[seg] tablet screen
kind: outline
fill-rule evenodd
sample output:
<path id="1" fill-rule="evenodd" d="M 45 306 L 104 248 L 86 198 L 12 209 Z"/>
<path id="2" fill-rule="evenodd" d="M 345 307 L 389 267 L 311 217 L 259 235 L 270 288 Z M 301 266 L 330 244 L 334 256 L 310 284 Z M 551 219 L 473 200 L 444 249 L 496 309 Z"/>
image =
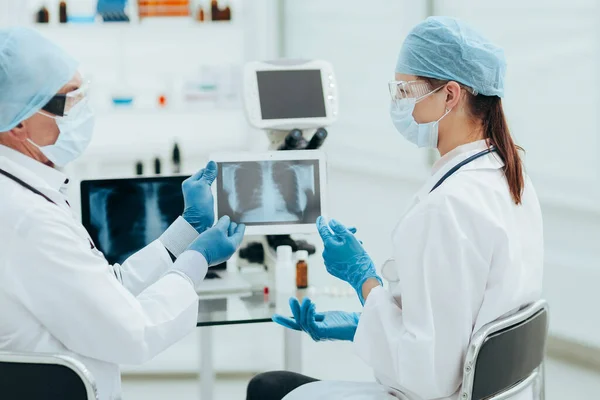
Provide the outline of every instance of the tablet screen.
<path id="1" fill-rule="evenodd" d="M 229 215 L 233 221 L 251 226 L 258 225 L 314 224 L 321 212 L 321 191 L 319 179 L 319 160 L 280 160 L 256 161 L 220 162 L 217 183 L 217 204 L 218 216 Z"/>

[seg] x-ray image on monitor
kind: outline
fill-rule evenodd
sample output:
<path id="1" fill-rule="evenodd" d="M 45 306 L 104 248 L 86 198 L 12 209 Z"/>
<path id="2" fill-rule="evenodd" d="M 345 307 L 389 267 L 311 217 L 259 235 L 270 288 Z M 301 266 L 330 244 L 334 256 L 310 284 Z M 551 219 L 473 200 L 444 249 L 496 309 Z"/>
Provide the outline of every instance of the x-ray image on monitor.
<path id="1" fill-rule="evenodd" d="M 319 160 L 271 160 L 269 161 L 255 161 L 223 162 L 219 163 L 219 178 L 217 184 L 217 202 L 219 216 L 228 215 L 236 222 L 248 225 L 307 224 L 313 224 L 321 213 L 319 178 Z"/>
<path id="2" fill-rule="evenodd" d="M 181 185 L 184 177 L 167 177 L 163 178 L 147 178 L 94 181 L 83 182 L 86 186 L 82 186 L 82 205 L 83 223 L 99 250 L 103 252 L 109 263 L 122 263 L 131 255 L 158 238 L 182 212 L 184 206 Z"/>

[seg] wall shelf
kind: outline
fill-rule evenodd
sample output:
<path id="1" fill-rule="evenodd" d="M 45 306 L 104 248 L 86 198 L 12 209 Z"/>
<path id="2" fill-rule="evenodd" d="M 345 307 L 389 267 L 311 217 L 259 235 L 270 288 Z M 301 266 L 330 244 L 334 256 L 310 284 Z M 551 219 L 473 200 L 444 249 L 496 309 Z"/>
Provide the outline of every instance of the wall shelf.
<path id="1" fill-rule="evenodd" d="M 117 31 L 128 32 L 169 32 L 174 34 L 194 32 L 210 32 L 217 33 L 225 31 L 234 31 L 243 29 L 241 21 L 220 21 L 198 22 L 185 18 L 179 20 L 175 20 L 169 19 L 165 21 L 145 21 L 138 23 L 113 22 L 107 23 L 100 22 L 87 24 L 83 23 L 51 24 L 53 23 L 44 24 L 36 23 L 31 26 L 43 33 L 52 34 L 56 32 L 60 33 L 69 31 L 74 32 L 96 33 L 100 34 Z"/>

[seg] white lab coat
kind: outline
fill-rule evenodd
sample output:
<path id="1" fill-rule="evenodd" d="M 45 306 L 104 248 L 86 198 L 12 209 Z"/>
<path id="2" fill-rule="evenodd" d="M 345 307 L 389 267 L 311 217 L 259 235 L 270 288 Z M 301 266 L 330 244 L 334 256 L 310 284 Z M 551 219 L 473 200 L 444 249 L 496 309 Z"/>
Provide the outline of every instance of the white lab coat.
<path id="1" fill-rule="evenodd" d="M 131 257 L 122 265 L 109 265 L 101 253 L 92 249 L 85 229 L 73 216 L 63 194 L 65 175 L 0 145 L 0 167 L 25 181 L 54 200 L 58 206 L 0 175 L 0 311 L 0 351 L 55 353 L 73 356 L 85 364 L 95 378 L 101 400 L 121 398 L 119 363 L 136 364 L 147 361 L 192 331 L 197 321 L 198 297 L 190 280 L 177 273 L 167 273 L 173 264 L 162 242 L 157 240 Z M 189 251 L 182 254 L 176 262 L 189 262 L 207 270 L 206 260 L 198 253 Z M 180 238 L 179 232 L 170 232 Z"/>
<path id="2" fill-rule="evenodd" d="M 394 289 L 376 288 L 368 295 L 354 341 L 357 354 L 372 368 L 380 384 L 372 383 L 361 384 L 360 395 L 344 382 L 325 382 L 306 385 L 291 393 L 285 400 L 310 399 L 389 399 L 384 389 L 395 388 L 416 398 L 429 399 L 457 399 L 462 380 L 462 365 L 471 336 L 479 328 L 505 314 L 541 297 L 543 258 L 542 218 L 538 198 L 527 176 L 521 205 L 517 207 L 512 200 L 497 155 L 486 155 L 464 166 L 430 194 L 432 187 L 449 170 L 463 160 L 485 149 L 485 141 L 480 141 L 457 148 L 442 158 L 434 167 L 434 173 L 415 197 L 409 209 L 394 231 L 392 237 L 399 283 Z M 524 392 L 513 399 L 532 399 L 532 392 Z"/>

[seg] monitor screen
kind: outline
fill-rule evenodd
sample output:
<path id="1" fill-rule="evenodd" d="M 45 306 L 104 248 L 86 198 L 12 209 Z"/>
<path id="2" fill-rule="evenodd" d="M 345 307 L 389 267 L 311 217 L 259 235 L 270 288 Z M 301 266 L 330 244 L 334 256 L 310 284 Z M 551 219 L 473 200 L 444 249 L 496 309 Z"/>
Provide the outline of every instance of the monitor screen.
<path id="1" fill-rule="evenodd" d="M 217 183 L 217 204 L 218 216 L 229 215 L 233 221 L 251 226 L 264 225 L 314 224 L 319 215 L 321 215 L 319 169 L 319 160 L 272 160 L 270 161 L 255 161 L 223 162 L 219 163 L 219 171 Z"/>
<path id="2" fill-rule="evenodd" d="M 321 118 L 326 117 L 326 111 L 320 70 L 278 70 L 276 71 L 257 71 L 257 78 L 262 120 L 282 119 L 311 118 Z"/>
<path id="3" fill-rule="evenodd" d="M 131 255 L 157 239 L 182 212 L 184 208 L 184 204 L 181 185 L 185 177 L 159 177 L 157 178 L 142 178 L 87 181 L 82 182 L 82 216 L 83 224 L 99 250 L 103 252 L 109 264 L 122 263 Z"/>

